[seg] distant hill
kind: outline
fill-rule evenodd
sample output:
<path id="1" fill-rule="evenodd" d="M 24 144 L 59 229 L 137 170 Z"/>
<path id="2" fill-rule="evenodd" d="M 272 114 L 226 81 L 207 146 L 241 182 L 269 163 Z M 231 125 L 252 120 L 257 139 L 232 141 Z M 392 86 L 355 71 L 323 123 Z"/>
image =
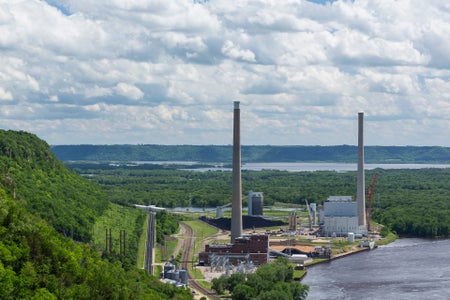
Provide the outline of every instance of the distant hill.
<path id="1" fill-rule="evenodd" d="M 58 158 L 64 161 L 192 161 L 208 163 L 215 162 L 231 162 L 232 154 L 232 146 L 210 145 L 149 145 L 58 145 L 52 146 L 52 150 Z M 335 146 L 242 146 L 242 162 L 334 162 L 351 163 L 357 161 L 357 146 L 345 145 Z M 434 146 L 365 146 L 365 163 L 450 163 L 450 148 Z"/>

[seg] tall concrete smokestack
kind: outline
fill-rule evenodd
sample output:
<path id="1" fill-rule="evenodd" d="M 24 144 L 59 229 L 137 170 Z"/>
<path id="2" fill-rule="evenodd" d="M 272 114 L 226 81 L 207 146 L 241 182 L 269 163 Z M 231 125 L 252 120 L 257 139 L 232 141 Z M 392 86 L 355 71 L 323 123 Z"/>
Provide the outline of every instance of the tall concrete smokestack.
<path id="1" fill-rule="evenodd" d="M 233 143 L 232 186 L 232 206 L 231 229 L 231 243 L 233 244 L 236 238 L 241 237 L 243 229 L 242 220 L 242 194 L 241 171 L 241 156 L 240 133 L 240 114 L 239 101 L 234 101 L 234 112 L 233 135 Z"/>
<path id="2" fill-rule="evenodd" d="M 364 161 L 364 145 L 363 136 L 364 138 L 363 127 L 364 113 L 359 111 L 358 116 L 358 158 L 357 171 L 358 175 L 357 180 L 357 192 L 358 214 L 358 225 L 366 227 L 367 226 L 366 222 L 365 205 L 365 184 Z"/>

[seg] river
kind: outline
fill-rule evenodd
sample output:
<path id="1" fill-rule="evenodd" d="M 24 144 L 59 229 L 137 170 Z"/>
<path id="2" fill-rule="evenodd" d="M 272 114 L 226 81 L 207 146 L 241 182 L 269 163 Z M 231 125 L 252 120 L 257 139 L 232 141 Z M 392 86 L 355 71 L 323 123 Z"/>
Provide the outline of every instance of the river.
<path id="1" fill-rule="evenodd" d="M 242 166 L 242 170 L 252 171 L 271 170 L 276 170 L 296 172 L 305 171 L 335 171 L 340 172 L 357 171 L 357 163 L 299 163 L 291 162 L 287 163 L 279 162 L 271 162 L 269 163 L 244 163 Z M 365 164 L 365 169 L 370 170 L 378 168 L 385 169 L 414 169 L 437 168 L 450 168 L 450 164 Z M 183 170 L 198 171 L 202 172 L 207 171 L 231 171 L 231 168 L 222 167 L 219 163 L 217 167 L 197 168 L 189 168 L 185 161 L 184 163 L 188 167 Z M 165 163 L 170 164 L 170 161 Z"/>
<path id="2" fill-rule="evenodd" d="M 408 239 L 404 238 L 385 246 L 381 246 L 374 250 L 360 253 L 326 263 L 310 267 L 303 283 L 310 286 L 308 300 L 349 299 L 380 299 L 385 300 L 396 299 L 450 299 L 450 240 L 429 240 L 412 238 Z"/>
<path id="3" fill-rule="evenodd" d="M 356 171 L 357 169 L 357 163 L 286 163 L 274 162 L 272 163 L 247 163 L 243 164 L 242 169 L 245 170 L 258 171 L 266 169 L 280 170 L 293 171 L 339 171 L 337 172 Z M 378 168 L 385 169 L 413 169 L 436 168 L 450 168 L 450 165 L 446 164 L 365 164 L 364 166 L 366 170 L 370 170 Z"/>

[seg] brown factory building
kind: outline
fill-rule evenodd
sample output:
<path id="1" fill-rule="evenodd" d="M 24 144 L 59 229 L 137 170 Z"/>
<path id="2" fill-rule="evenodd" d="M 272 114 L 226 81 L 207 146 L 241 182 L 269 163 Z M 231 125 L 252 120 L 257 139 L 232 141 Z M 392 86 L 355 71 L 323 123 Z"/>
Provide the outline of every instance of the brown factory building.
<path id="1" fill-rule="evenodd" d="M 253 264 L 258 265 L 268 263 L 269 257 L 269 237 L 265 234 L 253 234 L 251 235 L 245 235 L 235 239 L 234 244 L 209 244 L 205 245 L 205 251 L 200 253 L 199 254 L 199 263 L 202 265 L 210 265 L 211 260 L 211 256 L 221 256 L 228 257 L 230 265 L 236 265 L 241 261 L 249 260 L 253 262 Z"/>

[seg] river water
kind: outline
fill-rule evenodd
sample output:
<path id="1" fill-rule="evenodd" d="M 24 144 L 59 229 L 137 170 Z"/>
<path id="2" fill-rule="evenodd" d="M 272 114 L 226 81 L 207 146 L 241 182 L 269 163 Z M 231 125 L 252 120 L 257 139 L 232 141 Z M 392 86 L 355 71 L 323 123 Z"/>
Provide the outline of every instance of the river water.
<path id="1" fill-rule="evenodd" d="M 357 169 L 357 163 L 286 163 L 274 162 L 272 163 L 247 163 L 243 164 L 242 169 L 245 170 L 258 171 L 266 169 L 280 170 L 293 171 L 339 171 L 337 172 L 356 171 Z M 412 169 L 435 168 L 450 168 L 450 165 L 446 164 L 365 164 L 365 169 L 368 170 L 379 168 L 384 169 Z"/>
<path id="2" fill-rule="evenodd" d="M 357 171 L 357 163 L 299 163 L 291 162 L 287 163 L 279 162 L 272 162 L 270 163 L 244 163 L 242 166 L 242 170 L 252 171 L 271 170 L 276 170 L 296 172 L 303 171 L 335 171 L 340 172 Z M 413 169 L 436 168 L 450 168 L 450 164 L 365 164 L 365 169 L 370 170 L 378 168 L 385 169 Z M 200 168 L 190 169 L 188 164 L 185 170 L 196 171 L 231 171 L 231 168 L 221 167 L 219 163 L 217 167 Z"/>
<path id="3" fill-rule="evenodd" d="M 450 299 L 450 240 L 429 240 L 413 238 L 409 239 L 400 239 L 386 246 L 381 246 L 374 250 L 360 253 L 326 263 L 310 267 L 307 274 L 302 283 L 309 285 L 310 289 L 308 300 L 327 299 L 378 299 L 382 300 L 399 299 Z"/>

